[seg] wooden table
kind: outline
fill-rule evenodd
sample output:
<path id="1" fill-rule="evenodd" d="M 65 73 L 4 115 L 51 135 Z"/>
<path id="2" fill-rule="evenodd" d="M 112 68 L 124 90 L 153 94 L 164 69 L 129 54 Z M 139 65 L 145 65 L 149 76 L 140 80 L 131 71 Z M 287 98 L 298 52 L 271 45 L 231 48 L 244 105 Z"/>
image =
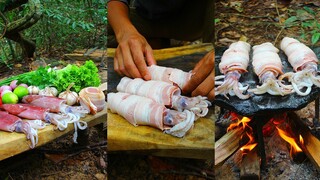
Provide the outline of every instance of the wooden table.
<path id="1" fill-rule="evenodd" d="M 108 112 L 108 131 L 107 135 L 108 147 L 108 153 L 125 151 L 159 156 L 176 157 L 202 159 L 213 159 L 214 155 L 214 123 L 213 116 L 208 115 L 204 118 L 198 119 L 194 124 L 193 129 L 188 132 L 185 137 L 181 138 L 174 137 L 164 133 L 160 130 L 147 126 L 134 126 L 129 123 L 122 117 L 109 111 Z M 183 46 L 183 47 L 154 50 L 154 54 L 158 65 L 178 68 L 189 72 L 199 60 L 208 52 L 213 49 L 212 44 L 198 44 L 200 45 Z M 110 53 L 111 56 L 108 55 L 108 92 L 116 92 L 116 86 L 122 78 L 113 71 L 113 60 L 112 53 Z M 108 52 L 115 52 L 114 49 L 108 49 Z"/>
<path id="2" fill-rule="evenodd" d="M 29 140 L 26 139 L 26 135 L 22 133 L 11 132 L 6 132 L 0 131 L 0 160 L 2 160 L 13 156 L 22 153 L 22 152 L 30 150 L 29 144 Z M 39 138 L 38 143 L 35 148 L 45 144 L 54 140 L 57 138 L 66 134 L 74 131 L 74 126 L 70 124 L 69 124 L 68 128 L 63 131 L 56 130 L 54 125 L 50 125 L 38 131 L 38 134 Z M 94 115 L 88 115 L 85 117 L 80 120 L 87 122 L 88 126 L 88 128 L 104 122 L 106 122 L 107 114 L 107 109 L 103 109 L 105 110 L 101 111 Z M 70 141 L 74 141 L 71 138 Z"/>

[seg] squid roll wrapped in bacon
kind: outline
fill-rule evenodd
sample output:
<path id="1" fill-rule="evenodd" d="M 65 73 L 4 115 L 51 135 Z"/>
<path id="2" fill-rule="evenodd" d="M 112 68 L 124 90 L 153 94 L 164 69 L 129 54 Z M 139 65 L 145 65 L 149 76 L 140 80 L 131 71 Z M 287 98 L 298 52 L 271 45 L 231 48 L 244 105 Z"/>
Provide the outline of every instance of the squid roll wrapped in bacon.
<path id="1" fill-rule="evenodd" d="M 164 106 L 148 98 L 131 94 L 119 92 L 117 93 L 109 93 L 107 99 L 108 97 L 108 108 L 112 111 L 110 112 L 116 113 L 122 116 L 130 123 L 135 126 L 142 125 L 146 125 L 154 127 L 164 131 L 166 133 L 178 137 L 183 137 L 193 126 L 196 117 L 194 113 L 187 110 L 180 112 L 173 110 L 168 109 Z"/>

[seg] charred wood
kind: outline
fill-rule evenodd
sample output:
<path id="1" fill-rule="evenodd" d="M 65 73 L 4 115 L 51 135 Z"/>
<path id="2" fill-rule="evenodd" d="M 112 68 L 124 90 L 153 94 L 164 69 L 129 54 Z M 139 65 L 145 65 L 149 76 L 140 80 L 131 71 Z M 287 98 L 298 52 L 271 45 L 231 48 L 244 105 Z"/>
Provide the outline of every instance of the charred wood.
<path id="1" fill-rule="evenodd" d="M 288 116 L 290 120 L 289 122 L 293 131 L 297 137 L 300 135 L 302 136 L 304 143 L 302 144 L 300 144 L 302 149 L 311 162 L 315 165 L 317 169 L 320 169 L 320 152 L 319 154 L 320 148 L 320 141 L 313 135 L 311 133 L 308 127 L 304 124 L 296 113 L 292 112 L 293 113 L 288 113 Z"/>
<path id="2" fill-rule="evenodd" d="M 260 159 L 257 153 L 257 148 L 254 148 L 254 149 L 250 151 L 246 154 L 244 154 L 241 162 L 240 173 L 240 179 L 247 180 L 253 180 L 260 179 Z"/>

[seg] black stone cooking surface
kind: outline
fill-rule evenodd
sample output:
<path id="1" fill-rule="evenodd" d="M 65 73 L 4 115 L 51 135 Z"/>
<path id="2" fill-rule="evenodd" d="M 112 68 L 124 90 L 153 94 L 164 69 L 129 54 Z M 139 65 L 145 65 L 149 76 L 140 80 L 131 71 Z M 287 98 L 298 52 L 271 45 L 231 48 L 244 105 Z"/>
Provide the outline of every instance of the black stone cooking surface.
<path id="1" fill-rule="evenodd" d="M 234 111 L 239 114 L 245 116 L 261 115 L 265 115 L 277 113 L 282 112 L 298 110 L 303 108 L 313 101 L 318 97 L 320 92 L 320 88 L 313 87 L 311 93 L 306 96 L 301 96 L 296 93 L 284 96 L 273 96 L 268 94 L 258 95 L 254 95 L 248 99 L 242 100 L 235 96 L 228 96 L 229 100 L 222 95 L 217 95 L 214 101 L 215 104 L 221 107 Z M 248 88 L 255 88 L 258 83 L 260 86 L 258 78 L 254 73 L 253 68 L 251 63 L 249 63 L 248 72 L 242 75 L 240 81 L 243 85 L 247 84 L 251 87 Z M 222 53 L 228 48 L 216 48 L 215 52 L 216 54 L 215 58 L 216 66 L 216 76 L 221 74 L 219 70 L 218 65 L 221 60 Z M 287 59 L 286 55 L 281 51 L 280 51 L 279 55 L 282 61 L 283 67 L 284 67 L 283 71 L 286 72 L 293 71 L 293 70 Z M 319 59 L 320 56 L 320 47 L 313 49 Z"/>

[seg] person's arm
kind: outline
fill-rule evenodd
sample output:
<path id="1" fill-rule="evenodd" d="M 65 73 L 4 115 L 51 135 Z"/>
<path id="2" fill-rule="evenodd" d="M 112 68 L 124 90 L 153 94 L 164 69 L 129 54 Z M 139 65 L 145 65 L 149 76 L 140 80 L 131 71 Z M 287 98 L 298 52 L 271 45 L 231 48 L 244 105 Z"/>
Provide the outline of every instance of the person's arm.
<path id="1" fill-rule="evenodd" d="M 215 89 L 214 91 L 215 85 L 215 55 L 214 50 L 213 50 L 208 53 L 200 60 L 192 71 L 193 74 L 191 78 L 183 88 L 183 92 L 187 94 L 191 94 L 191 96 L 195 96 L 200 95 L 208 97 L 209 100 L 213 100 L 215 96 Z"/>
<path id="2" fill-rule="evenodd" d="M 114 60 L 114 67 L 115 71 L 121 75 L 123 75 L 134 78 L 143 78 L 146 80 L 150 80 L 151 76 L 147 69 L 147 65 L 151 65 L 156 63 L 154 59 L 152 49 L 146 40 L 137 30 L 130 21 L 129 16 L 129 11 L 128 7 L 125 3 L 118 1 L 109 1 L 108 4 L 108 20 L 115 33 L 119 45 L 116 50 Z"/>

